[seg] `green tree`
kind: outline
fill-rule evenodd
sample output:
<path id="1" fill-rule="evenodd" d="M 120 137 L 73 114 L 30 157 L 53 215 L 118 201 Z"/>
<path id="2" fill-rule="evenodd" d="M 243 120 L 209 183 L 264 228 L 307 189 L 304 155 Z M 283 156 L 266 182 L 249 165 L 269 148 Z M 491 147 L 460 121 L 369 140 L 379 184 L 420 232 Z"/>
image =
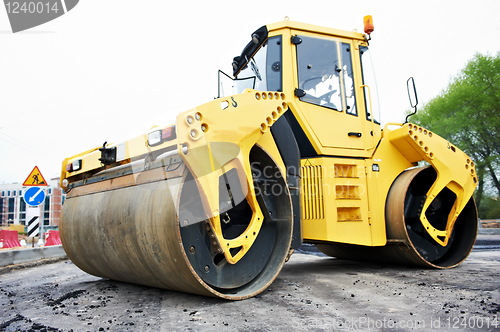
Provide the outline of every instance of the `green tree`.
<path id="1" fill-rule="evenodd" d="M 469 155 L 475 163 L 479 182 L 478 188 L 475 194 L 476 202 L 479 208 L 484 194 L 484 186 L 485 180 L 489 179 L 500 196 L 500 183 L 498 174 L 500 157 L 500 51 L 495 56 L 476 54 L 440 94 L 425 105 L 422 110 L 410 118 L 411 121 L 429 129 L 447 139 Z"/>
<path id="2" fill-rule="evenodd" d="M 483 198 L 483 202 L 479 208 L 478 211 L 479 215 L 481 219 L 500 219 L 500 202 L 498 198 L 499 197 L 493 197 L 486 195 Z"/>

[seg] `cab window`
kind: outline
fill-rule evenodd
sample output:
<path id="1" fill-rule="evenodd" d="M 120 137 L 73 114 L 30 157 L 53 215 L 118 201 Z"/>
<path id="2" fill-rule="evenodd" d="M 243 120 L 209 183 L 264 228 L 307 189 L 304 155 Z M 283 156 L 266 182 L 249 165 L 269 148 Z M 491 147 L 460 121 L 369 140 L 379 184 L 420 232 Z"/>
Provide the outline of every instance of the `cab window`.
<path id="1" fill-rule="evenodd" d="M 243 69 L 238 74 L 236 78 L 233 82 L 233 94 L 241 93 L 247 88 L 251 88 L 262 91 L 282 91 L 282 70 L 281 59 L 282 55 L 281 46 L 281 36 L 275 36 L 269 38 L 255 54 L 249 58 Z"/>
<path id="2" fill-rule="evenodd" d="M 299 36 L 302 41 L 297 46 L 297 55 L 298 71 L 299 89 L 306 93 L 299 98 L 302 101 L 340 111 L 344 108 L 342 102 L 340 75 L 342 71 L 338 56 L 338 46 L 336 41 L 315 38 L 303 36 Z"/>
<path id="3" fill-rule="evenodd" d="M 342 43 L 342 72 L 344 83 L 344 88 L 346 103 L 346 114 L 357 115 L 356 101 L 355 94 L 354 81 L 353 64 L 352 66 L 351 49 L 350 44 L 346 43 Z"/>
<path id="4" fill-rule="evenodd" d="M 380 124 L 380 109 L 378 97 L 376 78 L 374 73 L 372 60 L 369 51 L 368 47 L 364 46 L 360 46 L 360 59 L 362 72 L 362 76 L 364 88 L 364 99 L 366 111 L 366 118 L 368 121 L 372 121 L 372 114 L 373 116 L 373 122 Z M 368 85 L 369 89 L 366 87 Z"/>

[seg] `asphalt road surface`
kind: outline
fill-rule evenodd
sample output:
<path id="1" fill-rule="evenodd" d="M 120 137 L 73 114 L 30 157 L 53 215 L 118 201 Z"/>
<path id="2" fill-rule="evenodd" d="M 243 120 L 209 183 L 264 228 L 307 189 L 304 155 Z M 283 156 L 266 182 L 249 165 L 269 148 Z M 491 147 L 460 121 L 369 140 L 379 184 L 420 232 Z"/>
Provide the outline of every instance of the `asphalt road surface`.
<path id="1" fill-rule="evenodd" d="M 326 257 L 316 254 L 295 253 L 272 285 L 260 295 L 247 300 L 234 302 L 142 286 L 123 283 L 91 276 L 80 270 L 68 260 L 13 270 L 0 273 L 0 331 L 288 331 L 360 330 L 365 331 L 408 331 L 412 330 L 433 331 L 480 330 L 500 331 L 500 279 L 500 250 L 482 250 L 472 251 L 469 258 L 457 268 L 446 270 L 436 270 L 354 262 Z"/>

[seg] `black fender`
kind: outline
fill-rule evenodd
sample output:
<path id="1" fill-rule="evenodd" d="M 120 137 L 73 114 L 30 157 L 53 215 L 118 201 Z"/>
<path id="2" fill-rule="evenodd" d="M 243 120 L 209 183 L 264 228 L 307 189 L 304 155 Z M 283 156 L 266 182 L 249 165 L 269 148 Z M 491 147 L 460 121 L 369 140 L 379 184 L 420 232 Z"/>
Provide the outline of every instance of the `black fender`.
<path id="1" fill-rule="evenodd" d="M 270 128 L 272 135 L 279 151 L 286 168 L 286 180 L 290 193 L 292 203 L 293 215 L 293 230 L 291 248 L 296 249 L 300 247 L 303 241 L 301 213 L 300 194 L 300 184 L 301 164 L 300 151 L 293 132 L 286 118 L 282 116 Z"/>

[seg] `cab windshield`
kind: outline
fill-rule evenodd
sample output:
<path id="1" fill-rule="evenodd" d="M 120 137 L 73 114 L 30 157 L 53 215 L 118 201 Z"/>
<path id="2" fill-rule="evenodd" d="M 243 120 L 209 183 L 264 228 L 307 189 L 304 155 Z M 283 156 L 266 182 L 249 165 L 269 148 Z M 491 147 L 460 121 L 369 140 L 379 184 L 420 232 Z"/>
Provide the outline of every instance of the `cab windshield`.
<path id="1" fill-rule="evenodd" d="M 366 119 L 370 122 L 372 119 L 372 114 L 374 122 L 380 124 L 380 108 L 377 87 L 377 83 L 374 68 L 369 50 L 369 48 L 365 46 L 360 46 L 360 56 L 362 71 L 362 76 L 365 93 L 364 94 L 365 98 L 366 112 Z M 369 85 L 369 90 L 365 87 Z"/>

